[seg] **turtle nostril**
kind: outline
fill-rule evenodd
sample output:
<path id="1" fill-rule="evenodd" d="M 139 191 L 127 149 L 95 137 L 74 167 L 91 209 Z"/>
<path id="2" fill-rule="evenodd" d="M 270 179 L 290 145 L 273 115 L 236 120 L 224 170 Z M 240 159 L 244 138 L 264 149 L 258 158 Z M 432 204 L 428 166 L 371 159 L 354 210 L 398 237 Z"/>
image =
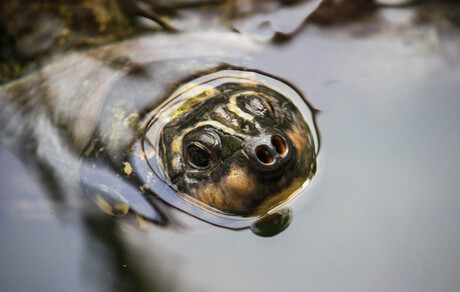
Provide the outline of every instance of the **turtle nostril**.
<path id="1" fill-rule="evenodd" d="M 273 162 L 274 158 L 270 152 L 269 149 L 269 147 L 265 145 L 261 145 L 256 147 L 256 155 L 259 160 L 263 163 L 265 164 L 269 164 Z"/>
<path id="2" fill-rule="evenodd" d="M 283 138 L 277 135 L 273 136 L 272 135 L 271 142 L 272 144 L 275 148 L 277 152 L 278 153 L 282 155 L 283 154 L 286 152 L 286 144 Z"/>

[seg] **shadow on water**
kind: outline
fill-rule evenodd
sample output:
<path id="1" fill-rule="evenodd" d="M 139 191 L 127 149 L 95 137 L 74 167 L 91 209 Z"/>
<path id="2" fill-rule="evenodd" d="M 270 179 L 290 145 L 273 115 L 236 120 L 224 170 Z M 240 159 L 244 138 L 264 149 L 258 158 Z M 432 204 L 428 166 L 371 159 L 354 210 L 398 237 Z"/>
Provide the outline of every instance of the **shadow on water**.
<path id="1" fill-rule="evenodd" d="M 105 287 L 105 290 L 112 291 L 176 291 L 174 283 L 179 275 L 179 272 L 162 273 L 166 266 L 177 266 L 178 264 L 172 255 L 170 259 L 172 261 L 166 264 L 156 260 L 150 255 L 140 255 L 133 252 L 133 247 L 126 243 L 125 235 L 123 230 L 114 217 L 99 213 L 88 214 L 83 220 L 87 236 L 85 236 L 87 242 L 85 259 L 81 263 L 82 277 L 86 280 L 96 283 L 95 287 Z M 147 260 L 152 261 L 148 266 L 143 262 Z"/>
<path id="2" fill-rule="evenodd" d="M 52 290 L 75 291 L 176 291 L 174 282 L 179 270 L 170 268 L 178 265 L 177 258 L 171 253 L 167 263 L 156 258 L 155 248 L 135 250 L 140 246 L 133 239 L 126 241 L 127 233 L 139 240 L 143 238 L 141 231 L 133 227 L 120 225 L 116 219 L 100 212 L 88 201 L 83 200 L 77 206 L 74 201 L 72 207 L 48 198 L 47 186 L 43 187 L 42 177 L 36 177 L 37 172 L 30 172 L 10 151 L 0 147 L 0 160 L 2 167 L 0 174 L 0 183 L 2 187 L 0 202 L 0 231 L 3 235 L 0 239 L 0 279 L 3 291 L 48 291 Z"/>

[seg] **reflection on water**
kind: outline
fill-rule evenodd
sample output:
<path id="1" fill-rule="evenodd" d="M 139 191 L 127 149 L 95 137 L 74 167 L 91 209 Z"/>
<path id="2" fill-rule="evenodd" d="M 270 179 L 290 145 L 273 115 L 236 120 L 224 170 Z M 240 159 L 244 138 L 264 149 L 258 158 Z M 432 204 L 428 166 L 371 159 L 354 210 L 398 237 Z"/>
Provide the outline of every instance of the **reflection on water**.
<path id="1" fill-rule="evenodd" d="M 0 182 L 3 188 L 0 200 L 0 230 L 3 235 L 0 239 L 1 275 L 2 291 L 28 291 L 32 290 L 47 291 L 58 289 L 64 291 L 110 291 L 122 289 L 130 289 L 154 292 L 156 288 L 170 291 L 174 291 L 174 271 L 169 267 L 177 265 L 177 258 L 171 253 L 167 262 L 157 259 L 150 251 L 148 256 L 139 254 L 129 249 L 124 236 L 128 232 L 120 228 L 116 221 L 94 209 L 90 203 L 80 207 L 86 211 L 65 209 L 45 199 L 44 191 L 37 182 L 33 175 L 23 175 L 29 173 L 10 152 L 2 148 L 0 152 L 1 165 Z M 147 265 L 140 259 L 151 261 L 153 265 Z M 148 272 L 144 270 L 148 266 Z"/>
<path id="2" fill-rule="evenodd" d="M 169 263 L 164 263 L 152 256 L 155 252 L 149 253 L 149 256 L 138 254 L 134 248 L 126 243 L 124 236 L 130 233 L 122 230 L 116 220 L 110 217 L 98 213 L 88 215 L 82 220 L 85 227 L 85 252 L 84 259 L 81 263 L 82 274 L 82 278 L 94 282 L 97 286 L 109 291 L 158 291 L 174 291 L 176 273 L 173 271 L 164 272 L 169 267 L 178 265 L 177 261 L 173 255 L 169 256 Z M 144 264 L 145 260 L 153 261 L 152 266 Z"/>
<path id="3" fill-rule="evenodd" d="M 167 35 L 142 38 L 97 50 L 73 53 L 17 83 L 1 88 L 0 122 L 2 146 L 1 159 L 0 281 L 7 290 L 112 290 L 122 287 L 144 290 L 257 291 L 298 290 L 441 290 L 454 291 L 458 286 L 459 261 L 458 210 L 459 138 L 458 129 L 460 104 L 458 100 L 459 61 L 458 6 L 454 1 L 420 1 L 419 7 L 383 8 L 356 5 L 356 12 L 364 17 L 337 16 L 337 26 L 333 16 L 342 10 L 320 7 L 290 41 L 281 46 L 255 42 L 248 36 L 214 33 L 171 38 Z M 252 236 L 247 232 L 230 232 L 193 221 L 183 213 L 164 214 L 198 226 L 208 232 L 190 232 L 147 224 L 135 217 L 125 222 L 100 213 L 86 198 L 79 185 L 79 155 L 103 122 L 108 131 L 100 140 L 111 152 L 130 140 L 131 132 L 121 137 L 115 134 L 135 120 L 130 114 L 151 106 L 146 100 L 163 95 L 171 85 L 196 71 L 212 69 L 221 59 L 236 65 L 255 68 L 287 78 L 322 112 L 317 116 L 323 139 L 318 174 L 307 193 L 299 198 L 293 206 L 295 217 L 290 227 L 278 236 L 268 239 Z M 107 104 L 95 98 L 106 94 L 118 72 L 130 72 L 144 83 L 138 89 L 126 82 L 110 93 L 115 102 Z M 157 64 L 143 71 L 142 59 Z M 328 26 L 317 19 L 328 14 Z M 111 58 L 114 52 L 123 52 L 122 58 Z M 345 1 L 322 1 L 339 5 Z M 200 61 L 183 62 L 185 50 L 187 59 Z M 308 206 L 302 206 L 313 197 Z"/>
<path id="4" fill-rule="evenodd" d="M 77 0 L 61 0 L 50 3 L 32 0 L 5 0 L 0 3 L 0 37 L 2 46 L 0 48 L 0 82 L 11 80 L 35 69 L 48 61 L 50 57 L 70 51 L 85 49 L 135 36 L 166 32 L 195 32 L 212 31 L 227 32 L 237 30 L 246 35 L 260 35 L 260 38 L 269 39 L 278 33 L 286 35 L 296 30 L 307 16 L 314 11 L 321 1 L 319 0 L 272 1 L 248 0 L 180 0 L 176 1 L 146 0 L 105 0 L 97 1 Z"/>

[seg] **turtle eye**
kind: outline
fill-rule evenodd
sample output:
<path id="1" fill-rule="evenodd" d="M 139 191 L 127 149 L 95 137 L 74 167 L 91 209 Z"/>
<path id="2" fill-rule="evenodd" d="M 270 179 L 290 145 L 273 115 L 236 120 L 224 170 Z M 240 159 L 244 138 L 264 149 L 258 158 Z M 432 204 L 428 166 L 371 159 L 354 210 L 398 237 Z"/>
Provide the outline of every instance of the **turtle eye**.
<path id="1" fill-rule="evenodd" d="M 209 150 L 204 146 L 198 143 L 192 143 L 186 147 L 185 156 L 187 161 L 192 167 L 200 169 L 204 169 L 210 166 L 211 162 L 211 154 Z"/>
<path id="2" fill-rule="evenodd" d="M 184 137 L 184 141 L 183 156 L 184 160 L 193 168 L 202 170 L 210 167 L 213 163 L 218 161 L 220 157 L 221 148 L 220 139 L 218 135 L 212 131 L 208 129 L 200 129 L 191 132 Z"/>
<path id="3" fill-rule="evenodd" d="M 242 110 L 255 116 L 268 117 L 273 117 L 273 110 L 271 106 L 267 100 L 258 94 L 254 92 L 255 93 L 249 92 L 251 93 L 244 93 L 238 96 L 238 105 Z"/>

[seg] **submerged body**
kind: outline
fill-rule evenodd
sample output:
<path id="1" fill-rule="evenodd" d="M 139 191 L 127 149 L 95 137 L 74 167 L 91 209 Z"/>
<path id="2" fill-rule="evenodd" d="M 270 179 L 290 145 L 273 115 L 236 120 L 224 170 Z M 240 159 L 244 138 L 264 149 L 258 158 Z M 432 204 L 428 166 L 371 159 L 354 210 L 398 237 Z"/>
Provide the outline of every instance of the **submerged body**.
<path id="1" fill-rule="evenodd" d="M 75 53 L 54 62 L 35 73 L 1 88 L 2 101 L 1 112 L 3 141 L 18 152 L 29 162 L 51 178 L 47 183 L 50 192 L 58 200 L 67 201 L 67 193 L 56 192 L 56 186 L 63 183 L 67 189 L 77 188 L 82 183 L 84 191 L 104 212 L 114 215 L 124 215 L 130 210 L 143 218 L 165 225 L 169 221 L 158 206 L 164 202 L 210 223 L 231 228 L 246 228 L 256 219 L 263 217 L 292 196 L 313 175 L 317 148 L 314 136 L 303 117 L 310 115 L 309 122 L 313 122 L 309 108 L 294 89 L 273 77 L 242 68 L 238 74 L 254 74 L 231 82 L 224 82 L 211 94 L 195 81 L 222 72 L 221 64 L 256 50 L 257 46 L 247 38 L 235 35 L 184 35 L 175 38 L 160 36 L 133 40 L 82 53 Z M 192 96 L 181 98 L 183 107 L 173 115 L 165 115 L 169 105 L 160 105 L 160 114 L 155 110 L 161 101 L 169 97 L 168 102 L 177 97 L 185 87 L 190 93 L 195 89 L 199 102 Z M 151 123 L 141 122 L 151 120 L 168 120 L 160 137 L 151 138 Z M 184 44 L 188 46 L 187 56 L 169 49 Z M 290 89 L 289 94 L 296 93 L 295 102 L 283 92 L 280 84 Z M 150 155 L 154 155 L 162 171 L 153 168 Z M 240 43 L 233 47 L 229 56 L 228 46 L 236 37 Z M 268 78 L 281 89 L 269 89 Z M 297 109 L 293 103 L 301 103 L 302 114 Z M 149 146 L 162 145 L 159 149 L 143 149 Z M 218 90 L 222 93 L 221 97 L 214 96 Z M 212 80 L 226 79 L 214 76 Z M 214 148 L 206 142 L 216 143 Z M 240 221 L 242 217 L 252 219 Z"/>

